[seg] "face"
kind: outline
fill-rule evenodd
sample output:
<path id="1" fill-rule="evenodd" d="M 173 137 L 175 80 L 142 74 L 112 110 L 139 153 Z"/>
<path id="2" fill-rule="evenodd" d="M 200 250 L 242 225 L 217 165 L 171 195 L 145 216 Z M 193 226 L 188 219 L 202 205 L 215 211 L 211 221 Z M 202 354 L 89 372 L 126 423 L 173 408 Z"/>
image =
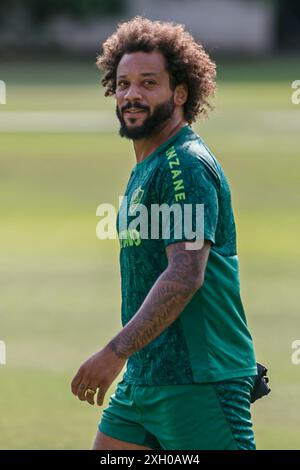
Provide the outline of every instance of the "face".
<path id="1" fill-rule="evenodd" d="M 170 86 L 169 75 L 167 71 L 164 56 L 158 51 L 147 53 L 141 51 L 137 52 L 125 54 L 122 58 L 117 68 L 116 95 L 116 112 L 121 125 L 120 130 L 120 135 L 134 140 L 144 138 L 150 136 L 159 131 L 168 120 L 172 118 L 175 109 L 174 94 Z"/>

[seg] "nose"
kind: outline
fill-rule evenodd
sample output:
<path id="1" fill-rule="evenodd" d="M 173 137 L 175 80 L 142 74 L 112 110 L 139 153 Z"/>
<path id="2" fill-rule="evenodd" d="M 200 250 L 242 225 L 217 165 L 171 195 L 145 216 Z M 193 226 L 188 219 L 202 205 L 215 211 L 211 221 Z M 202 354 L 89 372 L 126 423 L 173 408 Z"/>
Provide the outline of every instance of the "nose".
<path id="1" fill-rule="evenodd" d="M 129 101 L 134 101 L 139 100 L 143 97 L 142 96 L 139 89 L 140 88 L 133 84 L 131 84 L 128 88 L 124 96 L 125 99 Z"/>

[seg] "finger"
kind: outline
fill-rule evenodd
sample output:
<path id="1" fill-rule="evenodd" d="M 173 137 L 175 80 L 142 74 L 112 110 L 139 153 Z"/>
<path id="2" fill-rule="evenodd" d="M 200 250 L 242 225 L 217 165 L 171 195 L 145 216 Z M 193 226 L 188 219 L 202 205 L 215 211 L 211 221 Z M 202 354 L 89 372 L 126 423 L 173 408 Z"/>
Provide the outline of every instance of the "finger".
<path id="1" fill-rule="evenodd" d="M 86 400 L 90 405 L 94 405 L 95 404 L 94 399 L 96 392 L 96 390 L 91 387 L 89 387 L 89 388 L 85 393 Z"/>
<path id="2" fill-rule="evenodd" d="M 89 404 L 93 405 L 95 404 L 94 399 L 96 392 L 97 394 L 97 389 L 98 387 L 97 382 L 89 381 L 88 384 L 89 384 L 87 387 L 85 391 L 85 395 L 86 399 Z"/>
<path id="3" fill-rule="evenodd" d="M 78 395 L 79 400 L 84 401 L 86 401 L 85 392 L 87 388 L 87 386 L 85 382 L 82 382 L 79 387 L 78 390 L 77 397 Z"/>
<path id="4" fill-rule="evenodd" d="M 103 386 L 99 386 L 99 389 L 97 397 L 97 404 L 98 406 L 102 406 L 103 404 L 104 399 L 106 391 L 107 390 L 104 390 Z"/>
<path id="5" fill-rule="evenodd" d="M 71 384 L 71 389 L 73 394 L 76 395 L 78 394 L 79 387 L 82 380 L 82 374 L 80 370 L 80 368 L 77 373 L 74 377 Z"/>

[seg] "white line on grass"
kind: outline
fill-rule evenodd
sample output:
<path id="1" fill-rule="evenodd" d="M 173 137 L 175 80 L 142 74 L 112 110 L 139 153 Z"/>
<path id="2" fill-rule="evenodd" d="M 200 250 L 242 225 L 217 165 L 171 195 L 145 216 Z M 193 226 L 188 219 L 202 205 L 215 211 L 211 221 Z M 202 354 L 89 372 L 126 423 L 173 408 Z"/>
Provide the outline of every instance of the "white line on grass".
<path id="1" fill-rule="evenodd" d="M 108 132 L 117 129 L 117 118 L 110 112 L 88 111 L 76 110 L 74 111 L 10 111 L 0 112 L 0 132 Z"/>

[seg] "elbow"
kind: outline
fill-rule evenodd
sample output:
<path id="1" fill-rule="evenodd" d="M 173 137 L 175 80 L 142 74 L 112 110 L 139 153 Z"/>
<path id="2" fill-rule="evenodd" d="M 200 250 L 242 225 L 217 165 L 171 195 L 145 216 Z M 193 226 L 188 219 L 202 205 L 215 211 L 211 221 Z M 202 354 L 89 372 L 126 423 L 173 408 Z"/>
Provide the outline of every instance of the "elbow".
<path id="1" fill-rule="evenodd" d="M 190 284 L 190 288 L 191 292 L 195 293 L 197 291 L 203 286 L 204 282 L 204 273 L 201 272 L 196 274 L 194 273 L 192 277 L 191 275 L 189 286 Z"/>
<path id="2" fill-rule="evenodd" d="M 200 273 L 202 274 L 197 277 L 196 286 L 197 290 L 198 290 L 203 286 L 204 282 L 204 273 Z"/>
<path id="3" fill-rule="evenodd" d="M 193 294 L 201 288 L 204 282 L 204 272 L 198 270 L 194 270 L 192 271 L 189 269 L 182 270 L 178 271 L 173 269 L 169 266 L 164 275 L 164 280 L 174 282 L 178 285 L 181 285 L 184 290 L 189 294 Z"/>

